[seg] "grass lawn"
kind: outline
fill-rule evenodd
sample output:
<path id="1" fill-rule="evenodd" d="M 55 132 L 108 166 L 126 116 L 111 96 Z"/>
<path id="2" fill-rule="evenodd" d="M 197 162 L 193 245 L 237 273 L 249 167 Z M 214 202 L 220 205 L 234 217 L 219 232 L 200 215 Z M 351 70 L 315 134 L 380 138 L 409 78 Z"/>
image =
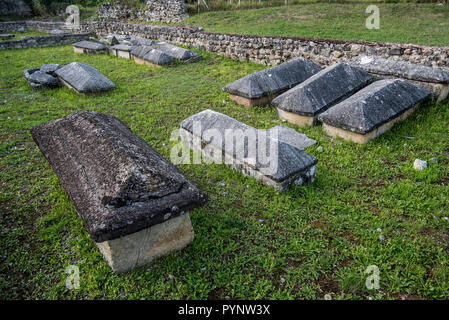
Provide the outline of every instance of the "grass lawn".
<path id="1" fill-rule="evenodd" d="M 208 108 L 221 112 L 258 128 L 269 128 L 281 123 L 272 107 L 246 109 L 232 102 L 221 89 L 225 84 L 251 72 L 265 68 L 260 65 L 235 61 L 205 52 L 202 61 L 161 68 L 152 68 L 106 55 L 75 55 L 71 46 L 0 52 L 0 208 L 1 220 L 0 249 L 0 298 L 63 299 L 180 299 L 230 298 L 239 299 L 322 299 L 326 293 L 336 299 L 382 299 L 449 298 L 449 140 L 447 132 L 449 120 L 449 102 L 425 105 L 404 122 L 397 124 L 393 130 L 363 146 L 328 138 L 319 127 L 304 129 L 292 126 L 319 142 L 306 151 L 319 158 L 317 179 L 312 185 L 300 186 L 281 194 L 223 165 L 180 165 L 179 169 L 209 195 L 208 205 L 191 212 L 195 241 L 183 250 L 157 260 L 152 266 L 123 274 L 112 272 L 86 231 L 51 168 L 31 138 L 29 128 L 81 109 L 95 110 L 117 116 L 168 160 L 173 142 L 169 140 L 172 130 L 177 129 L 184 118 Z M 45 62 L 65 64 L 73 61 L 89 63 L 116 83 L 118 89 L 101 96 L 83 96 L 64 88 L 47 91 L 31 91 L 23 77 L 22 69 L 38 67 Z M 80 270 L 80 290 L 67 290 L 65 284 L 67 265 L 77 265 Z M 367 275 L 363 272 L 371 265 L 379 266 L 380 290 L 365 288 Z M 419 172 L 412 169 L 415 158 L 426 159 L 437 157 L 439 163 L 431 163 L 427 170 Z M 316 150 L 322 145 L 324 152 Z"/>
<path id="2" fill-rule="evenodd" d="M 380 7 L 380 30 L 370 30 L 365 27 L 365 21 L 370 14 L 364 13 L 368 4 L 340 4 L 318 3 L 246 10 L 208 12 L 191 15 L 192 16 L 180 24 L 184 25 L 202 27 L 208 32 L 230 33 L 275 36 L 286 36 L 348 40 L 411 43 L 426 45 L 449 46 L 449 5 L 404 3 L 400 4 L 375 3 Z"/>

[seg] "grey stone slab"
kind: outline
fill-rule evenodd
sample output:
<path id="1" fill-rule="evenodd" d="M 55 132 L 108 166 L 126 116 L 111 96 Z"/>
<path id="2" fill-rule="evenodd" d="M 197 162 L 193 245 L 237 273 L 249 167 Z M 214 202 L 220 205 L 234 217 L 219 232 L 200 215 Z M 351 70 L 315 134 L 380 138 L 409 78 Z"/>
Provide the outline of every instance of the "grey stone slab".
<path id="1" fill-rule="evenodd" d="M 282 125 L 279 125 L 267 130 L 268 135 L 274 137 L 278 140 L 293 146 L 301 150 L 303 150 L 317 143 L 317 141 L 308 137 L 304 134 L 300 133 L 293 129 Z"/>
<path id="2" fill-rule="evenodd" d="M 151 50 L 143 56 L 143 60 L 152 64 L 161 65 L 165 65 L 174 63 L 176 61 L 173 57 L 168 55 L 161 51 L 153 48 L 152 50 Z"/>
<path id="3" fill-rule="evenodd" d="M 91 93 L 105 91 L 113 89 L 116 87 L 114 83 L 93 67 L 87 64 L 82 63 L 78 62 L 73 62 L 55 71 L 55 73 L 62 82 L 75 90 L 80 93 Z"/>
<path id="4" fill-rule="evenodd" d="M 106 45 L 99 42 L 89 41 L 84 40 L 73 44 L 73 47 L 83 49 L 87 49 L 93 51 L 103 51 L 107 50 L 107 46 Z"/>
<path id="5" fill-rule="evenodd" d="M 39 69 L 27 69 L 23 71 L 25 79 L 26 79 L 29 85 L 32 89 L 46 89 L 58 87 L 60 83 L 57 78 Z"/>
<path id="6" fill-rule="evenodd" d="M 184 143 L 193 149 L 213 158 L 227 164 L 237 169 L 246 175 L 253 176 L 264 184 L 272 186 L 282 192 L 294 184 L 304 184 L 313 182 L 316 174 L 316 165 L 318 160 L 300 149 L 275 138 L 275 132 L 271 131 L 269 136 L 265 130 L 258 130 L 223 114 L 210 110 L 205 110 L 182 121 L 181 126 L 181 138 Z"/>
<path id="7" fill-rule="evenodd" d="M 288 61 L 277 66 L 273 67 L 257 72 L 251 74 L 241 78 L 225 86 L 222 90 L 231 94 L 251 99 L 255 99 L 282 92 L 295 86 L 304 81 L 322 69 L 320 67 L 311 61 L 303 58 L 298 58 L 293 60 Z"/>
<path id="8" fill-rule="evenodd" d="M 118 119 L 112 116 L 92 111 L 78 111 L 62 118 L 31 128 L 32 137 L 58 177 L 62 186 L 76 209 L 90 235 L 97 243 L 117 239 L 167 221 L 204 204 L 208 197 L 201 191 L 174 166 L 166 160 Z"/>
<path id="9" fill-rule="evenodd" d="M 117 50 L 130 52 L 135 47 L 131 46 L 122 44 L 119 44 L 115 45 L 109 48 L 112 49 Z"/>
<path id="10" fill-rule="evenodd" d="M 352 62 L 349 64 L 373 74 L 384 75 L 395 77 L 427 82 L 449 84 L 449 73 L 443 70 L 401 60 L 386 59 L 372 56 L 363 56 Z"/>
<path id="11" fill-rule="evenodd" d="M 141 58 L 141 59 L 149 52 L 154 48 L 149 46 L 139 45 L 141 46 L 134 46 L 132 50 L 131 49 L 131 54 L 135 57 Z"/>
<path id="12" fill-rule="evenodd" d="M 181 61 L 184 61 L 189 60 L 197 56 L 199 54 L 195 52 L 184 48 L 173 45 L 169 43 L 161 42 L 154 44 L 154 47 L 159 50 L 172 57 Z"/>
<path id="13" fill-rule="evenodd" d="M 370 74 L 344 63 L 338 63 L 317 73 L 298 85 L 277 97 L 272 102 L 278 109 L 308 117 L 314 117 L 341 101 L 372 82 L 373 78 Z"/>
<path id="14" fill-rule="evenodd" d="M 430 92 L 421 88 L 415 86 L 402 79 L 378 80 L 347 99 L 336 105 L 325 112 L 318 116 L 319 120 L 326 124 L 349 131 L 361 134 L 366 134 L 374 130 L 384 124 L 400 116 L 408 110 L 414 107 L 426 99 L 430 96 Z"/>
<path id="15" fill-rule="evenodd" d="M 41 65 L 40 70 L 48 74 L 55 76 L 55 71 L 63 67 L 62 66 L 62 65 L 51 63 L 45 63 Z"/>

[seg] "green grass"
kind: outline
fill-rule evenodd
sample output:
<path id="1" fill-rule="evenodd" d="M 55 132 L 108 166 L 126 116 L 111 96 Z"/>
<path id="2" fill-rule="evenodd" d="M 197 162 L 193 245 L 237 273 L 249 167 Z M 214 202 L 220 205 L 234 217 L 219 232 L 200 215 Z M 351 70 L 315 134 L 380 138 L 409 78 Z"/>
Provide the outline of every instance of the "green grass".
<path id="1" fill-rule="evenodd" d="M 306 129 L 291 126 L 318 141 L 317 145 L 306 150 L 319 159 L 317 179 L 312 185 L 300 186 L 281 194 L 223 165 L 182 165 L 178 168 L 210 196 L 207 205 L 190 213 L 196 238 L 186 249 L 159 259 L 151 266 L 123 274 L 112 272 L 86 231 L 49 165 L 30 136 L 31 127 L 82 109 L 95 110 L 117 116 L 168 160 L 171 148 L 170 134 L 184 118 L 208 108 L 221 112 L 258 128 L 268 128 L 282 123 L 272 107 L 246 109 L 232 102 L 220 89 L 227 83 L 264 66 L 240 62 L 204 52 L 204 60 L 162 68 L 151 68 L 105 55 L 74 55 L 71 46 L 57 47 L 9 51 L 0 51 L 1 72 L 0 77 L 0 204 L 1 220 L 0 249 L 0 298 L 60 299 L 204 299 L 209 298 L 260 299 L 322 299 L 326 293 L 336 299 L 395 299 L 408 298 L 449 299 L 449 293 L 449 157 L 447 127 L 449 120 L 449 102 L 425 105 L 407 120 L 398 124 L 389 132 L 363 146 L 328 138 L 319 126 Z M 118 89 L 101 96 L 81 96 L 65 88 L 46 91 L 30 91 L 22 74 L 22 69 L 38 67 L 45 62 L 65 63 L 78 61 L 91 64 L 116 83 Z M 73 264 L 80 267 L 80 290 L 68 290 L 65 286 L 65 267 Z M 370 264 L 380 268 L 380 290 L 367 290 L 364 272 Z M 427 171 L 413 171 L 414 158 L 428 159 L 436 156 L 439 163 L 431 163 Z M 324 152 L 318 152 L 317 146 L 323 146 Z"/>
<path id="2" fill-rule="evenodd" d="M 380 30 L 370 30 L 365 27 L 365 21 L 369 15 L 364 12 L 368 4 L 340 4 L 318 3 L 290 6 L 247 10 L 208 12 L 191 15 L 192 16 L 180 24 L 184 25 L 201 27 L 210 32 L 246 34 L 255 35 L 304 37 L 329 39 L 410 43 L 428 45 L 449 46 L 449 5 L 440 6 L 436 4 L 377 4 L 380 9 Z"/>

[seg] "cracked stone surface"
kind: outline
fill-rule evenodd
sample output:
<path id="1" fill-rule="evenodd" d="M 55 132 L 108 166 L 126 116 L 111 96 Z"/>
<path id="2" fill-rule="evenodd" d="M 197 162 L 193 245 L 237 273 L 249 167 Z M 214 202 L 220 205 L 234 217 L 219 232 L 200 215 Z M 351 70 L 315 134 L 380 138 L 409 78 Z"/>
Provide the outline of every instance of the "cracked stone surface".
<path id="1" fill-rule="evenodd" d="M 314 117 L 341 101 L 372 82 L 373 78 L 370 74 L 344 63 L 338 63 L 317 73 L 298 85 L 277 97 L 272 102 L 273 105 L 282 110 L 308 117 Z"/>
<path id="2" fill-rule="evenodd" d="M 110 90 L 115 88 L 115 84 L 101 73 L 93 67 L 87 64 L 82 63 L 78 62 L 73 62 L 55 71 L 55 73 L 62 82 L 68 86 L 74 89 L 80 93 L 89 93 L 100 92 Z"/>
<path id="3" fill-rule="evenodd" d="M 112 116 L 92 111 L 78 111 L 62 118 L 31 128 L 32 137 L 54 170 L 69 198 L 73 203 L 87 230 L 96 242 L 101 242 L 116 239 L 164 222 L 204 204 L 207 199 L 206 195 L 201 191 L 174 166 L 166 160 L 118 119 Z"/>
<path id="4" fill-rule="evenodd" d="M 375 82 L 318 116 L 319 120 L 326 124 L 339 128 L 361 134 L 365 134 L 398 117 L 426 99 L 430 97 L 430 92 L 424 89 L 415 86 L 402 79 L 391 79 L 387 80 L 380 80 Z"/>
<path id="5" fill-rule="evenodd" d="M 210 110 L 205 110 L 182 121 L 181 126 L 181 138 L 186 145 L 198 151 L 205 151 L 207 155 L 210 150 L 221 159 L 221 163 L 229 164 L 246 175 L 253 176 L 264 184 L 273 186 L 280 191 L 287 189 L 293 184 L 305 184 L 315 181 L 317 159 L 296 147 L 275 138 L 275 130 L 269 136 L 265 130 L 258 130 L 221 113 Z M 198 138 L 201 143 L 197 143 Z M 232 164 L 227 161 L 232 160 Z"/>
<path id="6" fill-rule="evenodd" d="M 222 90 L 231 94 L 251 99 L 255 99 L 278 93 L 293 87 L 304 81 L 321 70 L 321 67 L 309 60 L 302 58 L 298 58 L 286 62 L 274 67 L 256 72 L 241 78 L 225 86 Z"/>

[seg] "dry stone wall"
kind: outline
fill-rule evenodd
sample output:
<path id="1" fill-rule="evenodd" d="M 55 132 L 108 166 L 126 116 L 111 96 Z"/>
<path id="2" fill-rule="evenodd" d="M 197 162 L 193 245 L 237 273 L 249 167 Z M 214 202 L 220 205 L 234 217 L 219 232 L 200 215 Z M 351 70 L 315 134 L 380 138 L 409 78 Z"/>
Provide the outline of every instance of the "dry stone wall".
<path id="1" fill-rule="evenodd" d="M 69 44 L 83 40 L 87 40 L 93 34 L 67 34 L 63 35 L 45 36 L 40 36 L 30 37 L 20 40 L 0 41 L 0 50 L 11 49 L 17 49 L 38 47 L 42 47 L 55 46 L 60 45 Z"/>
<path id="2" fill-rule="evenodd" d="M 103 36 L 110 33 L 139 36 L 151 39 L 184 45 L 222 55 L 242 61 L 250 61 L 266 65 L 276 65 L 296 57 L 305 57 L 322 66 L 328 66 L 338 62 L 350 61 L 362 56 L 368 55 L 386 58 L 399 59 L 432 67 L 438 67 L 449 72 L 449 47 L 437 47 L 408 44 L 386 43 L 355 42 L 331 40 L 280 37 L 262 36 L 254 36 L 210 33 L 203 31 L 199 28 L 147 25 L 113 21 L 97 20 L 99 21 L 85 21 L 78 32 L 93 33 Z M 49 31 L 53 29 L 64 29 L 64 22 L 58 22 L 26 21 L 26 27 L 42 31 Z"/>
<path id="3" fill-rule="evenodd" d="M 142 9 L 128 8 L 118 3 L 110 2 L 103 2 L 99 7 L 96 14 L 101 18 L 105 19 L 134 20 L 172 23 L 180 22 L 188 17 L 187 10 L 184 0 L 147 0 L 144 7 Z"/>

